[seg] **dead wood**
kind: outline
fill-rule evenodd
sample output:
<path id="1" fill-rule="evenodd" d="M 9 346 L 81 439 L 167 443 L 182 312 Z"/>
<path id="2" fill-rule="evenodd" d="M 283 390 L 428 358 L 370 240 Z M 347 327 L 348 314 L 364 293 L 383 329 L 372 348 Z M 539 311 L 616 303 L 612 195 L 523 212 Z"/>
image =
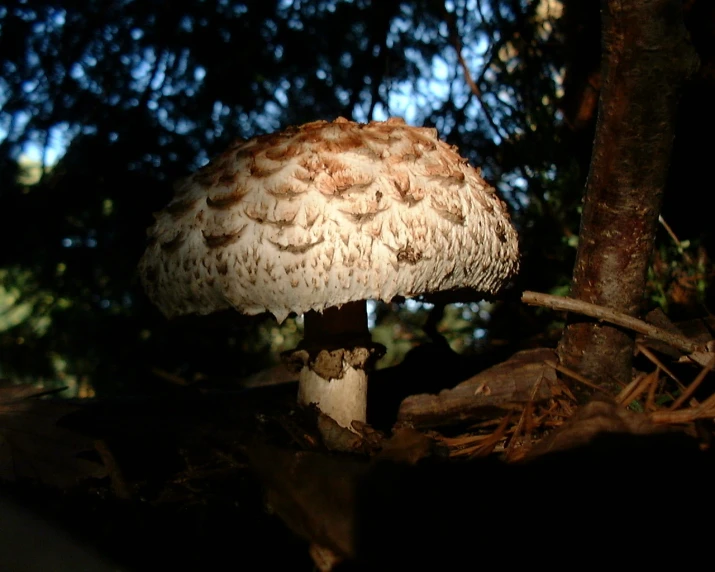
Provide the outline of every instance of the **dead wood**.
<path id="1" fill-rule="evenodd" d="M 663 430 L 655 425 L 648 416 L 630 411 L 612 401 L 599 399 L 595 399 L 587 404 L 578 408 L 573 417 L 543 440 L 534 446 L 526 455 L 526 460 L 531 460 L 544 454 L 559 451 L 563 451 L 586 445 L 599 435 L 606 433 L 613 433 L 639 435 L 647 435 L 657 433 Z"/>
<path id="2" fill-rule="evenodd" d="M 697 58 L 683 23 L 681 5 L 678 0 L 601 0 L 603 56 L 601 76 L 603 81 L 594 146 L 588 179 L 571 294 L 573 298 L 613 309 L 630 316 L 640 314 L 647 271 L 668 173 L 677 105 L 684 82 L 697 69 Z M 608 388 L 630 381 L 634 336 L 621 328 L 572 315 L 559 344 L 559 357 L 563 365 Z M 590 392 L 580 392 L 582 400 L 587 400 Z"/>
<path id="3" fill-rule="evenodd" d="M 545 364 L 545 360 L 556 360 L 555 350 L 540 348 L 533 350 L 525 350 L 517 353 L 508 360 L 486 370 L 459 384 L 455 388 L 441 391 L 438 395 L 423 394 L 410 396 L 402 402 L 398 415 L 398 422 L 408 423 L 416 427 L 434 427 L 457 424 L 480 419 L 495 417 L 507 411 L 520 409 L 531 400 L 541 401 L 553 396 L 549 386 L 557 381 L 553 367 Z M 532 393 L 537 384 L 540 384 L 536 394 Z"/>

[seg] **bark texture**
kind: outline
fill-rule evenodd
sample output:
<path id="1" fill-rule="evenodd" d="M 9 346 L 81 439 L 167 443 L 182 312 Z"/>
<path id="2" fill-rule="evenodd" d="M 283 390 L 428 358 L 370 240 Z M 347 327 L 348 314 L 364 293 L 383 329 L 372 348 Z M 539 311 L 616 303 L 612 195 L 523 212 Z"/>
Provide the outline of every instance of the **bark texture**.
<path id="1" fill-rule="evenodd" d="M 697 57 L 689 42 L 683 22 L 679 0 L 602 0 L 603 87 L 599 104 L 598 120 L 581 224 L 580 238 L 573 278 L 572 297 L 615 309 L 634 316 L 640 313 L 648 267 L 669 166 L 679 94 L 685 81 L 697 68 Z M 561 363 L 605 387 L 630 379 L 633 337 L 626 331 L 576 315 L 570 317 L 559 347 Z"/>

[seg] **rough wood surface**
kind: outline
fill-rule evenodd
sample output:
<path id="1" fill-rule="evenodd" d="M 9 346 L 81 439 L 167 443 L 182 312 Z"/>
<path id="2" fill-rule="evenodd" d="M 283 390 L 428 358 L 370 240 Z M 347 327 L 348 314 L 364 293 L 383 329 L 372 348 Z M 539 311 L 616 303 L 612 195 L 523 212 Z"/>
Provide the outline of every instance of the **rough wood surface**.
<path id="1" fill-rule="evenodd" d="M 596 134 L 581 224 L 580 239 L 573 279 L 572 297 L 620 311 L 633 317 L 640 313 L 648 265 L 668 172 L 678 99 L 684 82 L 697 68 L 697 57 L 688 39 L 678 0 L 602 0 L 603 83 Z M 630 380 L 633 336 L 622 329 L 573 315 L 558 349 L 563 364 L 606 387 Z"/>
<path id="2" fill-rule="evenodd" d="M 441 391 L 438 395 L 421 394 L 408 397 L 401 404 L 398 416 L 399 421 L 409 423 L 417 427 L 434 427 L 455 424 L 497 415 L 501 412 L 520 408 L 533 399 L 537 401 L 551 397 L 550 384 L 556 381 L 556 376 L 553 368 L 545 364 L 546 360 L 556 360 L 555 350 L 540 348 L 518 352 L 508 360 L 484 371 L 459 384 L 455 388 Z"/>

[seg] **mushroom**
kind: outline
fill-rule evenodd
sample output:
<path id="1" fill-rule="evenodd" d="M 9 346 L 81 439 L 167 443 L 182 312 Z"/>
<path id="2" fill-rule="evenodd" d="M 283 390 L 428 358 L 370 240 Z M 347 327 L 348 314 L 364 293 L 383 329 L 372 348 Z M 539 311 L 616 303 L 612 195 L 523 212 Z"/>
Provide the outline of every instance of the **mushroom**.
<path id="1" fill-rule="evenodd" d="M 138 266 L 147 294 L 167 317 L 191 313 L 204 314 L 231 307 L 249 316 L 269 311 L 281 323 L 290 313 L 305 314 L 305 337 L 288 359 L 299 368 L 299 403 L 313 404 L 344 427 L 366 419 L 367 371 L 381 353 L 381 346 L 371 343 L 367 326 L 366 299 L 386 300 L 469 286 L 485 294 L 493 294 L 518 270 L 518 241 L 506 208 L 482 177 L 454 148 L 439 140 L 435 129 L 412 127 L 397 118 L 362 125 L 340 117 L 333 122 L 319 121 L 234 143 L 227 151 L 176 186 L 174 199 L 156 217 L 149 231 L 149 245 Z"/>

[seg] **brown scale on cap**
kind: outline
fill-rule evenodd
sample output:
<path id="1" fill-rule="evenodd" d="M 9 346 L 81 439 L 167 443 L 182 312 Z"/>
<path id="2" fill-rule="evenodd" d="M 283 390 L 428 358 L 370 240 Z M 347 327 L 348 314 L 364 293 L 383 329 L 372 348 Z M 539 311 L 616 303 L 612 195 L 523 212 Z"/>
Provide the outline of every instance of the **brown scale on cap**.
<path id="1" fill-rule="evenodd" d="M 226 152 L 178 185 L 174 201 L 157 214 L 149 231 L 150 243 L 139 265 L 147 293 L 167 316 L 188 313 L 204 314 L 230 307 L 249 314 L 268 311 L 281 321 L 291 312 L 321 311 L 357 300 L 391 298 L 460 287 L 470 287 L 491 295 L 518 270 L 517 238 L 504 205 L 479 174 L 454 148 L 440 141 L 434 129 L 409 127 L 400 119 L 360 124 L 340 118 L 332 122 L 318 121 L 273 134 L 235 142 Z"/>

